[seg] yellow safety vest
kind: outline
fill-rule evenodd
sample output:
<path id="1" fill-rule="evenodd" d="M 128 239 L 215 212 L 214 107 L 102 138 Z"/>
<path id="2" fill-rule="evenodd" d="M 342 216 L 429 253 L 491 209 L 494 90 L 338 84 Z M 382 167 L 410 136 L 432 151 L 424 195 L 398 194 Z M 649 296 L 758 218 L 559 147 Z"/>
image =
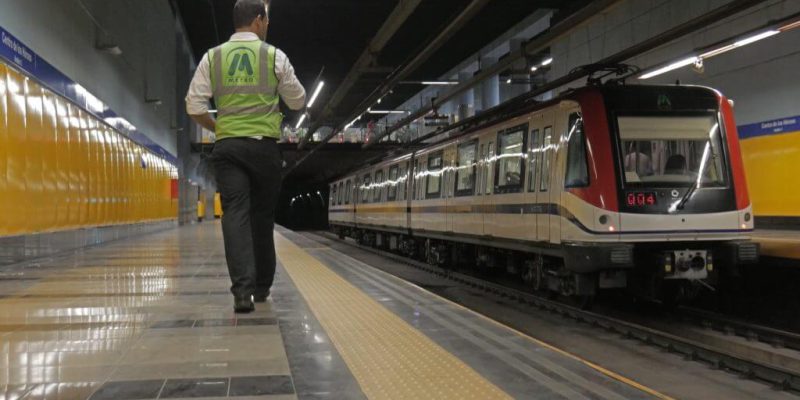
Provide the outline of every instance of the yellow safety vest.
<path id="1" fill-rule="evenodd" d="M 283 117 L 279 109 L 278 80 L 275 71 L 276 48 L 258 40 L 251 41 L 230 41 L 209 51 L 209 56 L 213 96 L 218 110 L 216 129 L 217 140 L 233 137 L 264 136 L 279 139 L 281 135 L 281 125 Z"/>

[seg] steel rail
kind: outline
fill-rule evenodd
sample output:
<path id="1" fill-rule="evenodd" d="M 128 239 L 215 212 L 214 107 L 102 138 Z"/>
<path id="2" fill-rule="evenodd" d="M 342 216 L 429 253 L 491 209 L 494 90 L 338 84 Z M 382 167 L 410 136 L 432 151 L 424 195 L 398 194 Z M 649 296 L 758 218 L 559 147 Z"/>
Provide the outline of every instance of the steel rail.
<path id="1" fill-rule="evenodd" d="M 785 348 L 800 351 L 800 334 L 796 333 L 751 323 L 708 311 L 691 307 L 681 307 L 677 310 L 680 316 L 690 319 L 704 327 L 727 334 L 739 336 L 751 341 L 757 341 L 768 344 L 777 348 Z"/>
<path id="2" fill-rule="evenodd" d="M 763 361 L 754 361 L 730 350 L 709 345 L 693 339 L 676 335 L 609 316 L 596 313 L 544 298 L 540 296 L 484 280 L 468 275 L 437 267 L 396 254 L 343 240 L 328 232 L 313 234 L 397 261 L 415 268 L 485 292 L 531 306 L 609 331 L 651 346 L 655 346 L 669 352 L 682 355 L 688 360 L 704 362 L 712 367 L 736 373 L 743 377 L 770 383 L 783 390 L 800 392 L 800 371 L 787 368 L 769 361 L 769 357 L 761 357 Z"/>

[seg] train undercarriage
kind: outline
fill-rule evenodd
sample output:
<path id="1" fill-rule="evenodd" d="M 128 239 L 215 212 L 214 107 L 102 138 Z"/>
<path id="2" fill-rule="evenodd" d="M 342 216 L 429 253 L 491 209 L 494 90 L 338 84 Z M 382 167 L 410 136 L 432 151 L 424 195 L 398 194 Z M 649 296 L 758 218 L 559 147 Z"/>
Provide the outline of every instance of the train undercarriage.
<path id="1" fill-rule="evenodd" d="M 340 226 L 331 228 L 340 238 L 351 237 L 359 244 L 395 253 L 445 269 L 471 270 L 501 273 L 517 277 L 531 290 L 553 298 L 560 295 L 572 299 L 583 308 L 590 307 L 598 291 L 610 289 L 624 290 L 638 297 L 660 302 L 668 307 L 691 301 L 703 292 L 714 292 L 740 278 L 740 264 L 757 262 L 758 246 L 750 242 L 706 242 L 629 244 L 606 249 L 595 245 L 587 246 L 564 245 L 562 256 L 552 251 L 522 251 L 427 237 L 412 236 L 407 234 Z M 598 268 L 596 260 L 616 260 L 610 266 Z"/>

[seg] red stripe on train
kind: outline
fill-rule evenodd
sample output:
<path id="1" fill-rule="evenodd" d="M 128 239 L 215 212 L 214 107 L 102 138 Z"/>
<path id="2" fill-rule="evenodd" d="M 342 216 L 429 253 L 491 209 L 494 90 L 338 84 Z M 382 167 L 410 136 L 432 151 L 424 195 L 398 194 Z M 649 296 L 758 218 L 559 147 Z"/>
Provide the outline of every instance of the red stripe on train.
<path id="1" fill-rule="evenodd" d="M 720 94 L 718 97 L 729 151 L 729 155 L 731 166 L 731 172 L 733 179 L 733 186 L 736 199 L 737 209 L 741 210 L 747 208 L 750 204 L 749 196 L 747 187 L 738 134 L 734 117 L 733 109 L 726 97 Z"/>
<path id="2" fill-rule="evenodd" d="M 601 93 L 596 90 L 588 90 L 577 93 L 575 98 L 581 105 L 587 149 L 587 161 L 589 169 L 590 181 L 589 187 L 583 188 L 571 188 L 566 191 L 599 208 L 611 211 L 618 212 L 619 208 L 617 189 L 617 178 L 613 156 L 611 135 L 608 122 L 605 104 Z"/>

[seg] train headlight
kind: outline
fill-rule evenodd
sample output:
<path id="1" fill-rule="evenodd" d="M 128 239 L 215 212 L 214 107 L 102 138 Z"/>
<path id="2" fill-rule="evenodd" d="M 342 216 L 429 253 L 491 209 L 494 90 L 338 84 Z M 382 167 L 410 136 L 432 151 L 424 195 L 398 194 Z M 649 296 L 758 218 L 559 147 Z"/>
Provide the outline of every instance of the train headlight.
<path id="1" fill-rule="evenodd" d="M 669 253 L 665 256 L 664 263 L 664 269 L 665 273 L 671 273 L 673 268 L 672 261 L 672 257 Z"/>
<path id="2" fill-rule="evenodd" d="M 708 272 L 712 272 L 713 270 L 713 262 L 711 254 L 708 254 L 706 258 L 706 268 Z"/>

